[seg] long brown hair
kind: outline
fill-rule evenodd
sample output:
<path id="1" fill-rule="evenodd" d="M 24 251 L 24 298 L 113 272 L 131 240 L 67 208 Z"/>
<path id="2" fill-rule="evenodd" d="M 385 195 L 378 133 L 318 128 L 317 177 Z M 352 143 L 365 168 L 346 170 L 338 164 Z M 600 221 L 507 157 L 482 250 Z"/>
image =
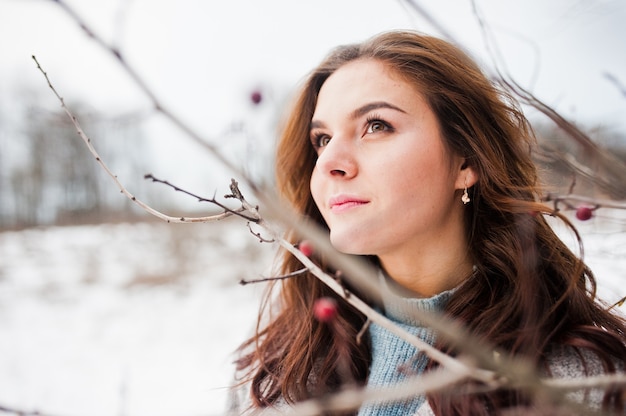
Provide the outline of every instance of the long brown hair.
<path id="1" fill-rule="evenodd" d="M 476 272 L 455 291 L 445 310 L 448 315 L 461 321 L 470 331 L 490 344 L 514 355 L 520 354 L 542 365 L 554 344 L 588 348 L 597 354 L 608 372 L 615 371 L 614 363 L 626 357 L 624 321 L 595 300 L 595 281 L 590 269 L 556 236 L 543 215 L 556 215 L 573 228 L 566 218 L 551 212 L 538 201 L 540 192 L 536 170 L 530 156 L 534 140 L 531 128 L 513 99 L 490 82 L 471 59 L 457 47 L 439 39 L 407 31 L 382 33 L 361 44 L 338 47 L 307 78 L 287 119 L 278 145 L 276 171 L 278 189 L 298 212 L 327 228 L 310 194 L 309 185 L 317 154 L 309 143 L 309 130 L 319 90 L 327 78 L 342 65 L 357 59 L 379 60 L 419 89 L 438 118 L 443 138 L 450 151 L 465 158 L 467 164 L 477 172 L 479 180 L 471 189 L 471 203 L 466 208 L 466 232 Z M 339 298 L 340 318 L 332 330 L 314 319 L 311 310 L 316 298 L 335 295 L 312 275 L 302 275 L 280 283 L 276 314 L 264 325 L 259 324 L 257 334 L 241 346 L 244 353 L 238 362 L 239 368 L 248 370 L 246 381 L 251 381 L 253 404 L 260 407 L 271 405 L 281 398 L 289 402 L 299 401 L 337 388 L 342 381 L 339 366 L 349 368 L 351 381 L 365 383 L 371 357 L 368 342 L 356 342 L 365 318 Z M 457 395 L 431 394 L 428 399 L 436 414 L 446 415 L 484 413 L 490 409 L 529 404 L 529 398 L 518 392 L 498 390 L 490 393 Z M 301 268 L 300 263 L 287 253 L 281 258 L 280 273 L 286 274 Z M 619 401 L 618 395 L 607 395 L 605 401 Z M 453 353 L 448 346 L 441 342 L 438 347 Z"/>

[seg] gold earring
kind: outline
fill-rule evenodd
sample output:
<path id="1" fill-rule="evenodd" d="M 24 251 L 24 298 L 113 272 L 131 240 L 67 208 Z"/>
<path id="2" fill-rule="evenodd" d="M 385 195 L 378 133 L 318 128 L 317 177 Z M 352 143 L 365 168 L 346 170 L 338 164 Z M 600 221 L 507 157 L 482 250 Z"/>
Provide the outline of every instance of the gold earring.
<path id="1" fill-rule="evenodd" d="M 468 193 L 466 180 L 465 182 L 465 186 L 463 194 L 461 198 L 461 202 L 462 201 L 464 205 L 470 202 L 471 200 Z"/>

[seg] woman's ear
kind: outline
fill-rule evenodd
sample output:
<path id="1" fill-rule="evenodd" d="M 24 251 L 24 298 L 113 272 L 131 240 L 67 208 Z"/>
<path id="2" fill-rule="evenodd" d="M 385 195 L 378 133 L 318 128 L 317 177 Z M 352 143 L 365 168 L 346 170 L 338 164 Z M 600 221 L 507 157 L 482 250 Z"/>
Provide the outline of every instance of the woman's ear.
<path id="1" fill-rule="evenodd" d="M 475 169 L 464 159 L 462 163 L 458 172 L 455 184 L 455 189 L 462 189 L 469 188 L 475 184 L 478 180 L 478 175 Z"/>

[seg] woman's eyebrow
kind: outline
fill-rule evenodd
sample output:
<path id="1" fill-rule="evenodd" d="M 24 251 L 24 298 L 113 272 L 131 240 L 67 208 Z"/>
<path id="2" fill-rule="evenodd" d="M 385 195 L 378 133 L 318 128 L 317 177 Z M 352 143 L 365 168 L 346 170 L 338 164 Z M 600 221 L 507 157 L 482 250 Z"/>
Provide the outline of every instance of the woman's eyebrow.
<path id="1" fill-rule="evenodd" d="M 310 124 L 310 125 L 309 129 L 312 130 L 317 128 L 321 128 L 325 127 L 325 125 L 322 121 L 312 120 Z"/>
<path id="2" fill-rule="evenodd" d="M 352 114 L 352 119 L 356 119 L 363 116 L 373 110 L 384 108 L 390 109 L 401 112 L 406 114 L 406 112 L 400 108 L 392 104 L 385 101 L 377 101 L 375 102 L 369 103 L 362 106 L 355 110 Z"/>
<path id="3" fill-rule="evenodd" d="M 394 105 L 384 101 L 378 101 L 376 102 L 369 103 L 360 107 L 353 111 L 351 115 L 351 119 L 357 119 L 363 116 L 373 110 L 384 108 L 390 109 L 406 114 L 406 111 Z M 321 121 L 316 120 L 312 120 L 310 124 L 310 129 L 320 128 L 326 125 Z"/>

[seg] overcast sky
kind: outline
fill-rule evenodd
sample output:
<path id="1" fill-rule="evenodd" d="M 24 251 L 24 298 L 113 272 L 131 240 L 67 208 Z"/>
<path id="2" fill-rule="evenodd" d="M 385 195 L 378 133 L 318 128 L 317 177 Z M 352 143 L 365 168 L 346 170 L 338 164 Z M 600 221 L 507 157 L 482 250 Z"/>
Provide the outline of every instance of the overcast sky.
<path id="1" fill-rule="evenodd" d="M 224 140 L 220 134 L 233 122 L 245 120 L 251 125 L 266 123 L 274 103 L 282 101 L 302 77 L 335 45 L 360 40 L 385 30 L 407 28 L 442 36 L 440 31 L 412 9 L 407 1 L 385 0 L 227 0 L 67 0 L 92 27 L 109 41 L 118 44 L 123 52 L 161 99 L 203 134 L 215 140 Z M 618 0 L 475 0 L 495 42 L 490 50 L 498 50 L 500 68 L 508 70 L 518 82 L 567 116 L 586 124 L 600 124 L 617 131 L 626 132 L 626 97 L 606 76 L 607 72 L 626 85 L 626 2 Z M 5 110 L 11 108 L 11 100 L 25 87 L 41 92 L 42 105 L 57 105 L 30 57 L 35 54 L 67 101 L 87 101 L 98 110 L 118 113 L 146 108 L 147 102 L 111 58 L 84 35 L 73 21 L 50 0 L 0 0 L 0 103 Z M 490 71 L 494 68 L 470 1 L 466 0 L 415 1 Z M 198 150 L 166 125 L 153 121 L 150 128 L 150 141 L 155 144 L 162 173 L 184 179 L 181 167 L 195 166 Z M 254 88 L 261 88 L 265 95 L 264 107 L 252 108 L 247 95 Z"/>

